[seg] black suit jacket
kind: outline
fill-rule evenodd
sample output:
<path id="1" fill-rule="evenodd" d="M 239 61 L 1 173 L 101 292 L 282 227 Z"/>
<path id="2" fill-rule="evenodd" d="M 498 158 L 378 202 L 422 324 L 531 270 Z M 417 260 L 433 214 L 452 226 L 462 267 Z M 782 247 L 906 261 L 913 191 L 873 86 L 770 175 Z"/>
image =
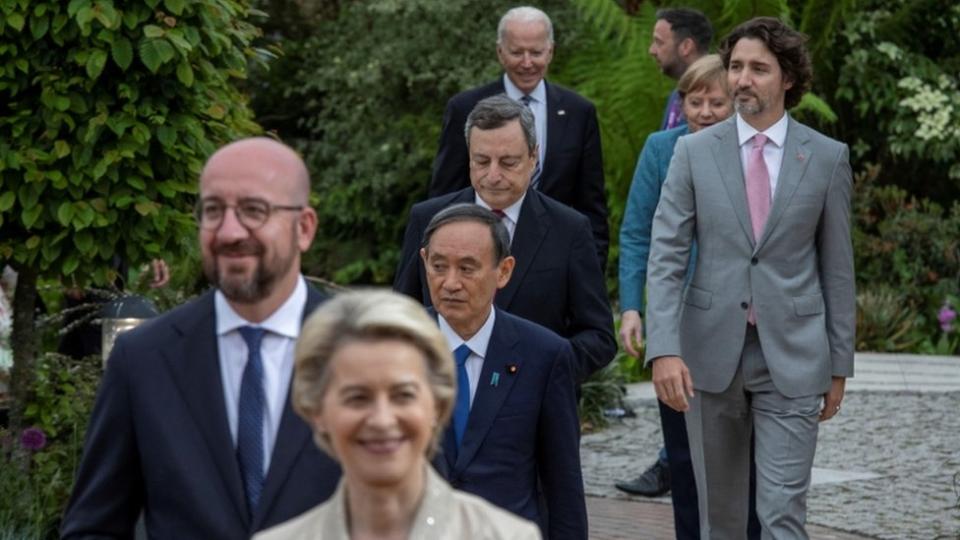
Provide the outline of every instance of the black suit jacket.
<path id="1" fill-rule="evenodd" d="M 564 540 L 586 539 L 588 530 L 579 451 L 579 427 L 571 368 L 575 361 L 571 347 L 567 341 L 541 326 L 497 309 L 495 321 L 461 447 L 457 450 L 452 427 L 448 427 L 444 435 L 440 469 L 455 488 L 475 494 L 503 508 L 537 523 L 546 531 L 545 538 Z M 541 488 L 547 516 L 540 515 L 538 503 Z"/>
<path id="2" fill-rule="evenodd" d="M 522 206 L 510 250 L 517 262 L 510 281 L 495 297 L 496 306 L 513 314 L 541 325 L 570 340 L 576 355 L 575 376 L 578 383 L 613 360 L 617 347 L 613 332 L 613 320 L 603 277 L 597 261 L 587 219 L 582 215 L 534 190 L 528 190 Z M 408 295 L 429 306 L 431 302 L 424 268 L 419 252 L 424 230 L 432 217 L 443 208 L 453 204 L 475 202 L 475 192 L 471 187 L 417 204 L 411 210 L 405 234 L 399 267 L 395 277 L 394 289 Z"/>
<path id="3" fill-rule="evenodd" d="M 145 512 L 146 528 L 151 538 L 206 539 L 248 539 L 254 532 L 297 516 L 330 497 L 340 477 L 340 468 L 314 445 L 309 427 L 293 411 L 287 398 L 259 505 L 252 519 L 248 516 L 240 472 L 226 416 L 215 331 L 213 290 L 118 337 L 97 395 L 74 490 L 61 528 L 63 538 L 132 538 L 134 525 L 142 508 Z M 305 313 L 309 313 L 325 298 L 310 286 Z"/>
<path id="4" fill-rule="evenodd" d="M 592 103 L 569 89 L 545 81 L 547 100 L 547 143 L 538 190 L 577 210 L 589 218 L 601 269 L 605 269 L 609 239 L 609 231 L 600 136 L 595 108 Z M 444 114 L 441 134 L 428 195 L 435 197 L 469 187 L 469 159 L 464 132 L 467 117 L 479 100 L 505 92 L 502 77 L 491 83 L 462 92 L 449 100 Z"/>

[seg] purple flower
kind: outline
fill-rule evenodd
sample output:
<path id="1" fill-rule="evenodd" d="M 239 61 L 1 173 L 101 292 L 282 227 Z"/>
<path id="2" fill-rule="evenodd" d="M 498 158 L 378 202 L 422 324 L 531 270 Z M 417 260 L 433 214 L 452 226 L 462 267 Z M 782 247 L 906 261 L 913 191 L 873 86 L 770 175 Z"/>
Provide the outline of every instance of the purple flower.
<path id="1" fill-rule="evenodd" d="M 40 429 L 35 427 L 31 427 L 24 430 L 21 435 L 20 439 L 20 443 L 23 448 L 32 451 L 38 451 L 42 449 L 46 446 L 47 440 L 45 433 Z"/>
<path id="2" fill-rule="evenodd" d="M 938 319 L 941 329 L 946 333 L 950 333 L 953 329 L 952 324 L 957 316 L 957 312 L 951 307 L 949 303 L 945 303 L 938 312 Z"/>

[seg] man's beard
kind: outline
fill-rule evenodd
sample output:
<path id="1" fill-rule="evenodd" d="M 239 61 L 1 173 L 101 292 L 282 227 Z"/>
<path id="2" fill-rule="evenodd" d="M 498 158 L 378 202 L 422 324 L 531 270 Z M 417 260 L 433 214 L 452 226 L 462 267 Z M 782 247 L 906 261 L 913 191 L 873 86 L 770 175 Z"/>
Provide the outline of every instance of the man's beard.
<path id="1" fill-rule="evenodd" d="M 254 304 L 268 297 L 281 277 L 285 275 L 293 263 L 293 254 L 282 259 L 276 252 L 269 261 L 264 258 L 265 249 L 257 239 L 249 238 L 245 240 L 228 245 L 220 244 L 212 246 L 210 258 L 203 261 L 204 272 L 208 280 L 221 291 L 228 300 L 243 304 Z M 218 261 L 219 255 L 244 255 L 257 257 L 257 261 L 251 276 L 230 273 L 221 267 Z"/>
<path id="2" fill-rule="evenodd" d="M 734 95 L 734 107 L 737 112 L 742 115 L 755 115 L 763 111 L 766 104 L 760 100 L 758 96 L 752 93 L 736 91 Z M 738 99 L 741 94 L 752 97 L 754 101 L 742 102 Z"/>

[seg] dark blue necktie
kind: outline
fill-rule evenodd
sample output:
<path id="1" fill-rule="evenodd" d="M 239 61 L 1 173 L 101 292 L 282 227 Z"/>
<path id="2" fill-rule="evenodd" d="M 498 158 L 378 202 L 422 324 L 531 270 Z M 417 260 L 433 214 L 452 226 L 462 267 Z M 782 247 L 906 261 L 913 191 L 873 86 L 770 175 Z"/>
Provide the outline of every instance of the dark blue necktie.
<path id="1" fill-rule="evenodd" d="M 471 352 L 469 348 L 466 344 L 461 344 L 454 352 L 455 359 L 457 366 L 457 387 L 456 402 L 453 414 L 454 431 L 457 449 L 460 447 L 469 416 L 470 406 L 470 389 L 469 380 L 465 366 L 465 363 Z"/>
<path id="2" fill-rule="evenodd" d="M 248 348 L 248 360 L 243 372 L 240 389 L 238 412 L 237 455 L 250 515 L 254 514 L 262 490 L 264 477 L 263 468 L 264 459 L 263 422 L 265 399 L 263 387 L 263 368 L 261 356 L 261 342 L 265 333 L 265 329 L 246 326 L 238 329 Z"/>

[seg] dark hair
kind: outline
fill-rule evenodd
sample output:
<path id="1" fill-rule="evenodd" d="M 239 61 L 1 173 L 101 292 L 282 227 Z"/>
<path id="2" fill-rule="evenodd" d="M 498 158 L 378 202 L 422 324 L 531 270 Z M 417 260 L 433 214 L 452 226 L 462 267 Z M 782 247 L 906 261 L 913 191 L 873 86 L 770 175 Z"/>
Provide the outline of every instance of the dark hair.
<path id="1" fill-rule="evenodd" d="M 434 232 L 444 225 L 456 222 L 474 222 L 487 225 L 490 230 L 494 249 L 495 263 L 498 263 L 510 255 L 510 238 L 506 227 L 498 216 L 488 209 L 472 203 L 460 203 L 445 208 L 436 214 L 429 222 L 424 232 L 421 247 L 429 252 L 429 242 Z"/>
<path id="2" fill-rule="evenodd" d="M 664 20 L 668 22 L 674 35 L 674 40 L 677 45 L 686 38 L 691 38 L 695 43 L 698 53 L 702 55 L 707 53 L 713 36 L 713 27 L 709 20 L 701 11 L 688 8 L 664 8 L 658 10 L 655 15 L 656 20 Z"/>
<path id="3" fill-rule="evenodd" d="M 771 17 L 758 17 L 738 25 L 720 42 L 719 51 L 725 68 L 729 69 L 732 51 L 738 41 L 744 38 L 760 40 L 776 58 L 786 80 L 791 82 L 792 86 L 786 91 L 784 103 L 785 108 L 789 109 L 799 104 L 803 95 L 810 89 L 813 74 L 811 60 L 806 46 L 807 36 L 792 29 L 778 19 Z"/>
<path id="4" fill-rule="evenodd" d="M 514 120 L 519 119 L 529 152 L 532 156 L 537 145 L 535 121 L 532 111 L 528 107 L 504 94 L 499 94 L 484 99 L 478 102 L 466 119 L 464 133 L 468 150 L 470 145 L 470 131 L 475 127 L 481 130 L 488 130 L 497 129 Z"/>

